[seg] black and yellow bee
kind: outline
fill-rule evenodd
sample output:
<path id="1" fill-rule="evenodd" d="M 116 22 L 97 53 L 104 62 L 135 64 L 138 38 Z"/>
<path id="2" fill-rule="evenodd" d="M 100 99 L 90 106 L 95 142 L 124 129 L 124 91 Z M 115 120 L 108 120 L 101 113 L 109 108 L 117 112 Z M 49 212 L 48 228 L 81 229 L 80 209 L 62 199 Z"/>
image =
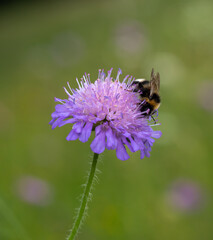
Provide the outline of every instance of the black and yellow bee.
<path id="1" fill-rule="evenodd" d="M 132 91 L 135 92 L 139 93 L 139 97 L 141 101 L 140 108 L 141 113 L 142 111 L 142 115 L 147 116 L 147 117 L 151 116 L 155 122 L 156 124 L 156 122 L 152 115 L 155 113 L 160 106 L 161 101 L 159 93 L 160 87 L 160 74 L 158 73 L 154 74 L 154 69 L 152 69 L 151 73 L 151 77 L 150 81 L 145 79 L 137 79 L 132 82 L 130 87 L 134 90 Z"/>

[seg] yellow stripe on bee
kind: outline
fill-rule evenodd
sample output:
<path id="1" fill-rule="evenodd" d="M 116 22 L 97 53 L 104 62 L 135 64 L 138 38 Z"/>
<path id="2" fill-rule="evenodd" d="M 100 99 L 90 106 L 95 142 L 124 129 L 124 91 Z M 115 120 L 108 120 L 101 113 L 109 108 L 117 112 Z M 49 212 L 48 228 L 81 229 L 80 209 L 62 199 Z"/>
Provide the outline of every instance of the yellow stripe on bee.
<path id="1" fill-rule="evenodd" d="M 145 97 L 146 98 L 142 98 L 142 100 L 144 100 L 152 106 L 153 106 L 153 109 L 156 110 L 160 107 L 160 103 L 158 103 L 154 100 L 152 99 L 151 101 L 150 99 Z"/>

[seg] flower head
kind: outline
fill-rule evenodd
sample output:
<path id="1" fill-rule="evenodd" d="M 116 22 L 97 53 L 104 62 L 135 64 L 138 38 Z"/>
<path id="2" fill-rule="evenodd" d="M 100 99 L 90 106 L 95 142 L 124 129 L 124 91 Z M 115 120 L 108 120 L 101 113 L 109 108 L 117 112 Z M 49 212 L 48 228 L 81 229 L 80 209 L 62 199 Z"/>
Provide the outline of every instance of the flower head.
<path id="1" fill-rule="evenodd" d="M 116 149 L 117 157 L 122 160 L 127 160 L 129 156 L 126 150 L 125 145 L 133 152 L 140 150 L 142 159 L 145 156 L 149 157 L 154 140 L 153 138 L 158 138 L 162 135 L 160 131 L 153 131 L 146 118 L 141 113 L 139 108 L 140 102 L 136 93 L 132 91 L 127 91 L 127 87 L 131 84 L 132 77 L 126 76 L 121 82 L 119 79 L 121 72 L 120 68 L 115 79 L 111 77 L 112 68 L 106 76 L 104 71 L 99 70 L 99 75 L 97 80 L 93 83 L 91 83 L 89 75 L 85 74 L 80 82 L 76 78 L 79 88 L 77 89 L 73 90 L 67 82 L 69 89 L 64 88 L 69 98 L 63 100 L 56 98 L 55 100 L 60 103 L 55 108 L 55 112 L 52 113 L 52 119 L 50 123 L 53 129 L 58 126 L 60 127 L 66 124 L 73 124 L 72 130 L 67 137 L 67 141 L 79 139 L 82 143 L 88 141 L 92 131 L 95 130 L 95 137 L 90 146 L 91 146 L 92 151 L 98 154 L 102 153 L 106 148 L 110 150 Z"/>
<path id="2" fill-rule="evenodd" d="M 205 204 L 206 198 L 205 192 L 200 185 L 200 184 L 188 179 L 178 179 L 172 183 L 168 190 L 166 194 L 166 204 L 168 204 L 175 209 L 184 212 L 190 212 L 201 209 Z"/>

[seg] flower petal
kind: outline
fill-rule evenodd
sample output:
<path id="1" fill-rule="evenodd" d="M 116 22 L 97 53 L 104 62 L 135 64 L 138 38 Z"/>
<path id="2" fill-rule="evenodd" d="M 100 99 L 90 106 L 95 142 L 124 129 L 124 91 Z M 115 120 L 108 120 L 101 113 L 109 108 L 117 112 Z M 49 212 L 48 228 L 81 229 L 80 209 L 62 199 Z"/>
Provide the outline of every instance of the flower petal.
<path id="1" fill-rule="evenodd" d="M 93 152 L 97 153 L 98 154 L 102 153 L 105 149 L 105 141 L 106 133 L 104 131 L 100 131 L 98 135 L 96 135 L 95 139 L 93 141 L 90 146 Z"/>
<path id="2" fill-rule="evenodd" d="M 56 112 L 56 111 L 52 113 L 51 116 L 53 118 L 64 117 L 65 118 L 71 116 L 70 112 Z"/>
<path id="3" fill-rule="evenodd" d="M 118 158 L 118 159 L 123 160 L 127 160 L 129 157 L 129 155 L 128 155 L 124 146 L 121 140 L 122 139 L 118 139 L 117 147 L 116 150 L 116 154 Z"/>
<path id="4" fill-rule="evenodd" d="M 108 150 L 112 150 L 116 148 L 117 146 L 117 138 L 116 138 L 114 133 L 113 132 L 111 128 L 108 128 L 106 132 L 106 136 L 107 140 L 106 143 L 106 147 Z"/>
<path id="5" fill-rule="evenodd" d="M 150 157 L 150 153 L 148 149 L 145 149 L 144 152 L 146 157 Z"/>
<path id="6" fill-rule="evenodd" d="M 141 150 L 140 154 L 140 158 L 143 159 L 145 155 L 144 152 L 144 150 Z"/>
<path id="7" fill-rule="evenodd" d="M 152 137 L 156 138 L 160 138 L 162 134 L 162 132 L 160 131 L 153 131 L 152 133 Z"/>
<path id="8" fill-rule="evenodd" d="M 68 110 L 68 109 L 66 105 L 57 104 L 55 107 L 55 110 L 58 112 L 67 112 Z"/>
<path id="9" fill-rule="evenodd" d="M 134 150 L 131 144 L 127 139 L 126 137 L 122 137 L 122 141 L 125 145 L 126 143 L 126 146 L 131 150 L 129 151 L 134 152 Z"/>
<path id="10" fill-rule="evenodd" d="M 49 123 L 51 126 L 53 124 L 56 119 L 57 118 L 53 118 Z"/>
<path id="11" fill-rule="evenodd" d="M 100 125 L 96 127 L 95 130 L 96 135 L 98 135 L 102 130 L 102 126 Z"/>
<path id="12" fill-rule="evenodd" d="M 66 139 L 67 139 L 67 141 L 75 140 L 78 139 L 78 138 L 80 134 L 78 133 L 76 133 L 76 132 L 73 128 L 70 133 L 68 135 Z"/>
<path id="13" fill-rule="evenodd" d="M 52 129 L 56 128 L 62 121 L 63 119 L 62 118 L 58 118 L 55 122 L 52 123 Z"/>
<path id="14" fill-rule="evenodd" d="M 60 127 L 65 125 L 66 124 L 71 123 L 71 124 L 76 122 L 76 119 L 72 118 L 73 119 L 69 119 L 61 122 L 58 126 Z"/>
<path id="15" fill-rule="evenodd" d="M 133 148 L 135 152 L 139 150 L 139 147 L 137 143 L 136 144 L 136 140 L 135 142 L 132 137 L 129 137 L 129 139 Z"/>
<path id="16" fill-rule="evenodd" d="M 134 136 L 135 143 L 136 142 L 137 142 L 140 148 L 140 150 L 143 150 L 145 148 L 144 143 L 144 141 L 140 138 L 139 138 L 136 136 Z"/>
<path id="17" fill-rule="evenodd" d="M 73 125 L 73 129 L 74 131 L 75 129 L 76 133 L 81 133 L 84 123 L 85 122 L 78 122 Z"/>
<path id="18" fill-rule="evenodd" d="M 82 130 L 81 134 L 79 138 L 80 141 L 83 142 L 87 142 L 91 134 L 92 129 L 93 125 L 94 124 L 89 122 L 87 123 L 86 124 Z"/>

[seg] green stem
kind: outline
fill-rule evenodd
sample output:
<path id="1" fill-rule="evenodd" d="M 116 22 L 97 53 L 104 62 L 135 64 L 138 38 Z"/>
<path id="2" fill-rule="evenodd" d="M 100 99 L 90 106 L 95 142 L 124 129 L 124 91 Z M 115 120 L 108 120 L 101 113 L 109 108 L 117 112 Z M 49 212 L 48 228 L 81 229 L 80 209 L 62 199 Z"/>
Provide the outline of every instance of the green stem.
<path id="1" fill-rule="evenodd" d="M 94 153 L 94 155 L 92 163 L 90 172 L 88 178 L 83 196 L 81 200 L 81 205 L 80 207 L 77 215 L 72 229 L 69 236 L 68 236 L 67 240 L 74 240 L 77 234 L 83 219 L 84 219 L 85 214 L 87 207 L 88 202 L 90 197 L 89 195 L 90 195 L 91 186 L 92 186 L 95 174 L 96 167 L 99 154 Z"/>

